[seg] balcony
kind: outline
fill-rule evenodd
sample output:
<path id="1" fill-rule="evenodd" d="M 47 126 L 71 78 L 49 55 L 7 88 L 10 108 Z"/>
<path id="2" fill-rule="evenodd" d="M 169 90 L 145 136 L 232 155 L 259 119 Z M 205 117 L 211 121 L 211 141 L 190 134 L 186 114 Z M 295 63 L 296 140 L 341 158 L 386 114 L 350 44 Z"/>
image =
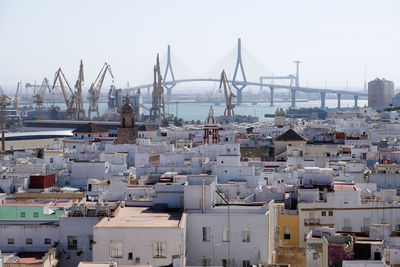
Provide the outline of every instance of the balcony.
<path id="1" fill-rule="evenodd" d="M 304 219 L 304 224 L 307 225 L 320 225 L 320 219 Z"/>
<path id="2" fill-rule="evenodd" d="M 361 232 L 369 232 L 370 228 L 369 226 L 362 226 L 361 228 Z"/>

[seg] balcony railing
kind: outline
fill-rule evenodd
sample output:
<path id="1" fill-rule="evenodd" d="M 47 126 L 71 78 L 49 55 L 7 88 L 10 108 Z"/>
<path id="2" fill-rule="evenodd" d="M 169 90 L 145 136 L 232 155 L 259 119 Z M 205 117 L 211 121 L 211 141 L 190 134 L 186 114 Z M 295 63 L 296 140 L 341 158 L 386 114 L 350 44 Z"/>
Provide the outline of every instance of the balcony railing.
<path id="1" fill-rule="evenodd" d="M 361 232 L 369 232 L 370 228 L 369 226 L 362 226 L 361 228 Z"/>
<path id="2" fill-rule="evenodd" d="M 352 227 L 348 226 L 344 226 L 343 228 L 342 226 L 342 231 L 349 232 L 353 231 L 352 230 Z"/>
<path id="3" fill-rule="evenodd" d="M 305 225 L 320 225 L 320 219 L 305 219 L 304 222 Z"/>

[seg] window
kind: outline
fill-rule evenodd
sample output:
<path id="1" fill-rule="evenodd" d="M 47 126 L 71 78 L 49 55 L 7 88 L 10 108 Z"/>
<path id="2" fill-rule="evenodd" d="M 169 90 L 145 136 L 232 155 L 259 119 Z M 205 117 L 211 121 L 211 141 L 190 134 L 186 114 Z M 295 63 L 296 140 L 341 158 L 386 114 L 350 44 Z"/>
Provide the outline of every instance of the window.
<path id="1" fill-rule="evenodd" d="M 319 259 L 319 253 L 313 253 L 313 259 L 315 260 Z"/>
<path id="2" fill-rule="evenodd" d="M 24 217 L 22 218 L 26 217 L 26 213 L 25 212 L 21 212 L 20 215 L 20 217 Z"/>
<path id="3" fill-rule="evenodd" d="M 251 265 L 249 260 L 246 260 L 242 261 L 242 267 L 250 267 Z"/>
<path id="4" fill-rule="evenodd" d="M 113 258 L 122 258 L 123 256 L 123 254 L 122 249 L 123 251 L 122 245 L 122 241 L 120 241 L 110 240 L 109 246 L 110 250 L 110 257 Z"/>
<path id="5" fill-rule="evenodd" d="M 34 212 L 34 218 L 38 218 L 39 217 L 39 213 L 38 212 Z"/>
<path id="6" fill-rule="evenodd" d="M 289 240 L 291 238 L 290 235 L 290 228 L 288 227 L 284 227 L 284 239 Z"/>
<path id="7" fill-rule="evenodd" d="M 50 158 L 50 163 L 54 163 L 54 159 L 52 158 Z"/>
<path id="8" fill-rule="evenodd" d="M 300 157 L 303 157 L 303 151 L 299 151 Z"/>
<path id="9" fill-rule="evenodd" d="M 14 238 L 8 238 L 8 243 L 9 245 L 13 245 L 14 243 Z"/>
<path id="10" fill-rule="evenodd" d="M 328 214 L 329 216 L 333 216 L 333 211 L 329 211 Z"/>
<path id="11" fill-rule="evenodd" d="M 68 249 L 71 250 L 77 250 L 78 248 L 78 237 L 76 236 L 69 236 L 67 237 L 68 241 Z"/>
<path id="12" fill-rule="evenodd" d="M 153 245 L 153 257 L 156 258 L 165 258 L 166 256 L 166 244 L 163 242 L 155 242 Z"/>
<path id="13" fill-rule="evenodd" d="M 228 242 L 230 241 L 229 234 L 229 229 L 228 227 L 224 227 L 223 230 L 222 241 L 224 242 Z"/>
<path id="14" fill-rule="evenodd" d="M 326 216 L 326 211 L 322 211 L 321 214 L 322 216 Z"/>
<path id="15" fill-rule="evenodd" d="M 33 243 L 32 238 L 27 238 L 26 240 L 26 244 L 32 244 Z"/>
<path id="16" fill-rule="evenodd" d="M 243 228 L 242 233 L 242 242 L 250 242 L 251 238 L 250 240 L 250 228 Z"/>
<path id="17" fill-rule="evenodd" d="M 205 258 L 203 258 L 202 261 L 202 266 L 211 266 L 211 259 Z"/>
<path id="18" fill-rule="evenodd" d="M 202 228 L 203 234 L 203 242 L 210 242 L 211 240 L 211 228 L 209 227 L 204 227 Z"/>
<path id="19" fill-rule="evenodd" d="M 134 253 L 130 252 L 128 254 L 128 260 L 132 260 L 133 258 L 133 254 Z"/>
<path id="20" fill-rule="evenodd" d="M 136 257 L 135 259 L 135 263 L 138 264 L 140 263 L 140 257 Z"/>
<path id="21" fill-rule="evenodd" d="M 51 238 L 45 238 L 44 240 L 44 244 L 51 244 Z"/>
<path id="22" fill-rule="evenodd" d="M 222 266 L 225 267 L 230 267 L 231 265 L 231 260 L 229 259 L 223 259 L 222 262 Z"/>

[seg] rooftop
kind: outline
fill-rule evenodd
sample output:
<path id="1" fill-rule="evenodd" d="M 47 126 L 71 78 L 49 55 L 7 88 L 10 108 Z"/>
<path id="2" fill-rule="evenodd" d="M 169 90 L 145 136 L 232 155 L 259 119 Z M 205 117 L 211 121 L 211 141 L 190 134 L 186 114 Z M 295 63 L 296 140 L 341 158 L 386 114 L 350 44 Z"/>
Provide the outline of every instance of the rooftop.
<path id="1" fill-rule="evenodd" d="M 174 228 L 181 227 L 181 221 L 182 213 L 177 211 L 157 211 L 151 208 L 145 207 L 123 207 L 125 208 L 120 208 L 115 217 L 109 219 L 105 218 L 96 225 L 95 228 L 160 228 Z"/>
<path id="2" fill-rule="evenodd" d="M 292 129 L 289 129 L 281 135 L 276 138 L 275 141 L 307 141 L 307 139 Z"/>
<path id="3" fill-rule="evenodd" d="M 23 252 L 18 254 L 19 262 L 20 263 L 27 264 L 40 263 L 44 260 L 41 259 L 45 256 L 46 252 Z"/>
<path id="4" fill-rule="evenodd" d="M 71 132 L 76 133 L 100 133 L 109 132 L 109 131 L 106 127 L 92 123 L 92 122 L 80 126 Z"/>

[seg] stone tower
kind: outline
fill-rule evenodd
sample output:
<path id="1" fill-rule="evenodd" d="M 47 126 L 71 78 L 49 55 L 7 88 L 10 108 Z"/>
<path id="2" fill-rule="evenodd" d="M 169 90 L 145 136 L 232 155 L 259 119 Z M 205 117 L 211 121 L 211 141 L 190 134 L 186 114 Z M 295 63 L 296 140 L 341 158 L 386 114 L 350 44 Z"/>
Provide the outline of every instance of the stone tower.
<path id="1" fill-rule="evenodd" d="M 118 144 L 132 144 L 136 142 L 136 139 L 138 135 L 138 129 L 135 125 L 135 115 L 133 107 L 129 103 L 129 98 L 130 97 L 126 96 L 126 102 L 122 109 L 120 117 L 120 126 L 117 130 L 117 140 Z"/>

